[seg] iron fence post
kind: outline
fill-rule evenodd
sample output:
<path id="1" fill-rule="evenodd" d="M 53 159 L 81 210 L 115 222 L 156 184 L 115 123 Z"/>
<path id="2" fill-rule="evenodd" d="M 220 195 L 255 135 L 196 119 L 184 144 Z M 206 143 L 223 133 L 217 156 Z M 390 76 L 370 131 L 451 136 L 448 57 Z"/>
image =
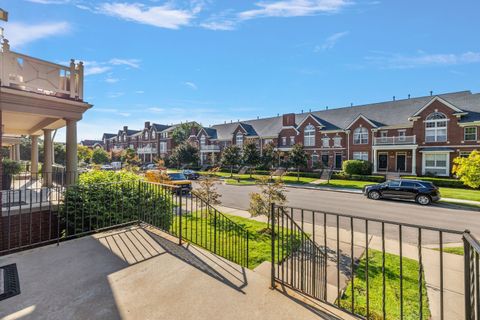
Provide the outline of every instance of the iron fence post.
<path id="1" fill-rule="evenodd" d="M 465 235 L 462 236 L 464 247 L 464 286 L 465 308 L 465 319 L 470 320 L 474 318 L 472 311 L 471 283 L 471 262 L 470 245 L 468 241 L 465 237 Z M 469 234 L 470 232 L 469 230 L 465 230 L 465 233 Z"/>
<path id="2" fill-rule="evenodd" d="M 217 251 L 217 210 L 214 210 L 214 252 L 216 255 Z M 208 202 L 207 201 L 207 206 L 209 206 Z M 207 209 L 210 210 L 210 208 Z"/>
<path id="3" fill-rule="evenodd" d="M 270 213 L 271 219 L 271 289 L 275 289 L 275 213 L 275 203 L 271 203 Z"/>
<path id="4" fill-rule="evenodd" d="M 179 245 L 182 245 L 182 195 L 183 193 L 180 187 L 179 198 Z"/>
<path id="5" fill-rule="evenodd" d="M 246 267 L 249 268 L 249 233 L 247 229 L 246 234 Z"/>

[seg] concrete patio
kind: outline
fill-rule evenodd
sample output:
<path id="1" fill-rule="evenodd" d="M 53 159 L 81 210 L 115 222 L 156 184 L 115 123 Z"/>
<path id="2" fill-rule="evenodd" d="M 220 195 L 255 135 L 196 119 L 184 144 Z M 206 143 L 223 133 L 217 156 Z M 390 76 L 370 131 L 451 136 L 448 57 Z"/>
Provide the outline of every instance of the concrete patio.
<path id="1" fill-rule="evenodd" d="M 161 233 L 155 229 L 144 227 L 131 227 L 101 233 L 53 245 L 38 248 L 6 256 L 0 258 L 0 265 L 17 263 L 21 288 L 21 294 L 0 302 L 0 319 L 210 319 L 346 319 L 350 317 L 331 307 L 309 301 L 303 297 L 279 290 L 269 290 L 269 274 L 261 271 L 270 269 L 263 264 L 258 272 L 243 268 L 197 247 L 187 244 L 179 246 L 176 239 Z"/>

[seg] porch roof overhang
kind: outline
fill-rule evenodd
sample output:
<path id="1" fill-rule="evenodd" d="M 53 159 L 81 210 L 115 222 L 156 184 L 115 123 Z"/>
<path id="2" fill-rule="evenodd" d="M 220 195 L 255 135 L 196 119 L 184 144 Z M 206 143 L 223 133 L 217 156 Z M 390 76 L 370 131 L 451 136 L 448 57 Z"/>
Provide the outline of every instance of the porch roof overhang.
<path id="1" fill-rule="evenodd" d="M 427 153 L 432 152 L 432 153 L 441 152 L 455 152 L 455 150 L 450 148 L 438 147 L 429 147 L 425 148 L 422 148 L 419 152 L 423 153 Z"/>
<path id="2" fill-rule="evenodd" d="M 408 149 L 415 150 L 419 147 L 418 146 L 417 144 L 410 144 L 400 145 L 396 144 L 398 145 L 376 145 L 372 146 L 372 150 L 401 150 Z"/>
<path id="3" fill-rule="evenodd" d="M 21 143 L 21 136 L 5 135 L 3 135 L 2 138 L 2 146 L 5 146 L 3 147 L 19 144 Z"/>
<path id="4" fill-rule="evenodd" d="M 42 94 L 14 89 L 7 87 L 0 87 L 0 108 L 2 115 L 3 132 L 7 134 L 28 135 L 42 135 L 42 129 L 57 129 L 66 126 L 66 119 L 77 120 L 81 120 L 84 112 L 93 106 L 88 103 L 77 100 L 55 97 Z"/>

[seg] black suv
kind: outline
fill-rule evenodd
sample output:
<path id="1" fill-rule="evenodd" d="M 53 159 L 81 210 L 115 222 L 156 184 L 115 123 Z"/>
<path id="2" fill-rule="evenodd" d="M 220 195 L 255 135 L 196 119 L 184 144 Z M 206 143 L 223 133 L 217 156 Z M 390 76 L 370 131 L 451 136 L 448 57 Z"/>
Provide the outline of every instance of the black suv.
<path id="1" fill-rule="evenodd" d="M 364 186 L 363 194 L 369 198 L 375 200 L 383 198 L 393 198 L 398 199 L 413 200 L 422 205 L 429 205 L 431 202 L 440 200 L 440 194 L 438 188 L 429 182 L 418 180 L 391 180 L 380 184 Z"/>

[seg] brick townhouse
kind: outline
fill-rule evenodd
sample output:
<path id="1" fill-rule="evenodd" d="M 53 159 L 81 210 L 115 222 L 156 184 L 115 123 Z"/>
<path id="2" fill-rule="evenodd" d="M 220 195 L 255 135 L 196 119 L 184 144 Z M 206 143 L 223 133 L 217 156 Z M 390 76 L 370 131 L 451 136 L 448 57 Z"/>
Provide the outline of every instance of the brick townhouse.
<path id="1" fill-rule="evenodd" d="M 271 143 L 280 151 L 288 152 L 294 144 L 302 144 L 308 154 L 308 169 L 322 166 L 341 170 L 343 160 L 358 159 L 372 161 L 375 173 L 382 174 L 388 172 L 417 175 L 434 174 L 440 176 L 450 176 L 453 158 L 460 156 L 466 156 L 480 145 L 480 137 L 478 128 L 480 124 L 480 94 L 473 94 L 469 91 L 458 92 L 405 99 L 296 114 L 292 113 L 274 117 L 220 124 L 202 128 L 197 132 L 193 132 L 190 140 L 195 142 L 199 147 L 201 164 L 218 163 L 222 151 L 226 146 L 234 144 L 241 147 L 248 142 L 254 142 L 262 153 L 266 145 Z M 171 133 L 175 128 L 171 126 L 158 133 L 158 156 L 168 155 L 173 148 Z M 117 139 L 122 135 L 117 135 L 109 139 Z"/>

